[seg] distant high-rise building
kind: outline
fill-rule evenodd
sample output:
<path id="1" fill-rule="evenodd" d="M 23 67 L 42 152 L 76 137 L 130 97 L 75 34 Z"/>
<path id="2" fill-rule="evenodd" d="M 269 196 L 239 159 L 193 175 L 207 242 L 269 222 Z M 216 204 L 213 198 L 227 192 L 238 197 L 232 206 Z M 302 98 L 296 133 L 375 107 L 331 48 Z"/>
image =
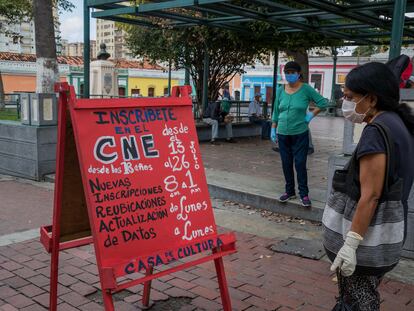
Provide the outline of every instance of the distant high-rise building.
<path id="1" fill-rule="evenodd" d="M 99 51 L 100 47 L 100 44 L 105 43 L 107 52 L 111 54 L 111 58 L 123 58 L 127 59 L 129 58 L 133 58 L 131 51 L 126 47 L 125 38 L 126 33 L 124 30 L 117 28 L 115 22 L 99 19 L 97 19 L 96 28 L 96 47 Z"/>
<path id="2" fill-rule="evenodd" d="M 34 25 L 33 21 L 29 21 L 15 24 L 8 24 L 5 17 L 0 16 L 0 22 L 2 29 L 0 33 L 0 52 L 11 52 L 16 53 L 35 54 L 35 40 Z"/>
<path id="3" fill-rule="evenodd" d="M 35 28 L 34 21 L 30 20 L 23 21 L 19 23 L 10 24 L 4 16 L 0 16 L 0 28 L 2 29 L 0 32 L 0 52 L 8 52 L 28 54 L 36 54 L 35 36 Z M 61 33 L 59 28 L 59 24 L 57 11 L 54 12 L 55 18 L 55 30 L 56 46 L 57 54 L 60 54 L 61 44 Z"/>
<path id="4" fill-rule="evenodd" d="M 83 56 L 84 43 L 82 42 L 76 42 L 70 43 L 66 40 L 62 40 L 62 51 L 61 55 L 64 56 Z M 90 44 L 90 58 L 92 59 L 96 58 L 97 52 L 96 41 L 91 39 Z"/>

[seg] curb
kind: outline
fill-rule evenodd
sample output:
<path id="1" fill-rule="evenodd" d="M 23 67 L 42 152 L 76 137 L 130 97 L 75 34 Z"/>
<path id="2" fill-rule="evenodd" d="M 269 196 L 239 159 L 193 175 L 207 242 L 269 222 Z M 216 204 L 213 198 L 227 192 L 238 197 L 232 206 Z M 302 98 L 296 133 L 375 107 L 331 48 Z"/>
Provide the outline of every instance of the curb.
<path id="1" fill-rule="evenodd" d="M 321 202 L 313 201 L 314 206 L 311 208 L 306 208 L 302 206 L 298 200 L 294 200 L 284 203 L 279 202 L 277 198 L 265 195 L 242 191 L 235 189 L 224 187 L 208 182 L 208 188 L 211 197 L 238 202 L 239 203 L 253 206 L 257 208 L 304 219 L 312 221 L 321 222 L 323 213 L 323 206 Z M 56 175 L 52 174 L 44 177 L 44 181 L 54 183 Z"/>
<path id="2" fill-rule="evenodd" d="M 257 194 L 244 192 L 229 188 L 219 186 L 209 183 L 208 187 L 211 197 L 227 200 L 229 200 L 244 204 L 253 206 L 257 208 L 266 210 L 295 217 L 299 217 L 306 220 L 321 222 L 323 213 L 323 208 L 317 206 L 309 209 L 304 207 L 297 201 L 292 201 L 284 203 L 279 202 L 276 198 Z"/>

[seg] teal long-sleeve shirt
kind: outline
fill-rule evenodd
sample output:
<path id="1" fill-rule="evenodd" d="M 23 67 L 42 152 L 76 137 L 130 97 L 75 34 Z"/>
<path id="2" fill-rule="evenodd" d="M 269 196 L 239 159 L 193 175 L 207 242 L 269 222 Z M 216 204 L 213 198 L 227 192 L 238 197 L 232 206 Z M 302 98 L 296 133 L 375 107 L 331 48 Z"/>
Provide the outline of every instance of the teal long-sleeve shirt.
<path id="1" fill-rule="evenodd" d="M 304 82 L 302 85 L 295 93 L 291 94 L 286 93 L 283 86 L 278 89 L 272 117 L 272 122 L 277 124 L 277 133 L 284 135 L 296 135 L 304 133 L 308 130 L 308 123 L 304 121 L 310 102 L 314 102 L 317 107 L 321 109 L 326 108 L 328 101 L 309 85 Z"/>

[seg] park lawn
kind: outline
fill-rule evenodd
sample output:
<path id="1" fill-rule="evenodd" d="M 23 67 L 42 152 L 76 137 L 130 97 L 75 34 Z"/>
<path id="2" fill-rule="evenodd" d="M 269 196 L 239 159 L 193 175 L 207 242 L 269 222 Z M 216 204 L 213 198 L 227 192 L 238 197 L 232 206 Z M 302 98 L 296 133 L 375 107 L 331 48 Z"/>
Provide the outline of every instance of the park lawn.
<path id="1" fill-rule="evenodd" d="M 17 110 L 15 109 L 5 108 L 7 109 L 0 109 L 0 120 L 18 121 L 20 120 L 17 115 Z"/>

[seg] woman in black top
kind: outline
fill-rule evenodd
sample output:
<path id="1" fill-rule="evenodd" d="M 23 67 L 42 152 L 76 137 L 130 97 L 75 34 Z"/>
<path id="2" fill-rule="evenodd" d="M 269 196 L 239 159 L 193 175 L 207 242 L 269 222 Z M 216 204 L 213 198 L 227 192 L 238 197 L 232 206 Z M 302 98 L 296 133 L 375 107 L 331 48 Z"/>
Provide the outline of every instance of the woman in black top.
<path id="1" fill-rule="evenodd" d="M 330 270 L 340 269 L 343 276 L 343 288 L 346 300 L 355 310 L 366 311 L 378 311 L 380 306 L 380 300 L 377 288 L 384 274 L 395 266 L 375 268 L 370 267 L 357 262 L 357 258 L 363 251 L 366 257 L 372 255 L 374 259 L 376 254 L 369 254 L 377 249 L 394 242 L 397 247 L 393 248 L 399 254 L 389 254 L 399 258 L 406 229 L 408 198 L 413 183 L 414 171 L 414 117 L 410 108 L 405 104 L 399 104 L 399 88 L 398 81 L 388 67 L 381 63 L 369 63 L 353 69 L 346 77 L 344 100 L 342 107 L 345 118 L 355 123 L 368 123 L 363 132 L 356 150 L 356 156 L 359 168 L 359 185 L 360 196 L 351 219 L 346 215 L 338 216 L 343 218 L 338 221 L 329 221 L 339 215 L 327 204 L 324 214 L 325 240 L 337 232 L 342 232 L 343 244 L 337 252 L 333 252 L 326 246 L 328 255 L 333 262 Z M 394 152 L 392 156 L 396 159 L 396 165 L 392 174 L 403 180 L 403 192 L 401 202 L 405 213 L 399 213 L 401 219 L 398 223 L 394 222 L 385 215 L 383 223 L 374 224 L 383 234 L 377 237 L 377 244 L 372 244 L 371 238 L 373 234 L 371 221 L 380 209 L 380 199 L 383 192 L 387 159 L 386 147 L 385 142 L 378 128 L 371 124 L 380 123 L 388 129 L 394 145 Z M 364 241 L 364 236 L 369 234 L 371 245 Z M 389 231 L 383 230 L 384 227 L 391 228 Z"/>

